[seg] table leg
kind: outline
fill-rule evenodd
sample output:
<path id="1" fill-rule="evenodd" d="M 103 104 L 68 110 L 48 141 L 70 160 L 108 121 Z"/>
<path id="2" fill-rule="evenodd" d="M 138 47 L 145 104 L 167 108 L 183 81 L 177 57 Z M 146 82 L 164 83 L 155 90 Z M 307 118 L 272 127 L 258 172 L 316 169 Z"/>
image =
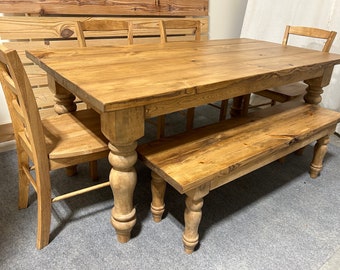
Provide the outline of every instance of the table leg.
<path id="1" fill-rule="evenodd" d="M 49 76 L 48 77 L 48 84 L 51 91 L 54 95 L 55 105 L 54 104 L 54 109 L 57 114 L 61 114 L 69 112 L 76 111 L 77 110 L 77 106 L 75 102 L 74 103 L 75 97 L 75 96 L 66 89 L 60 85 L 56 82 L 55 81 L 53 77 Z"/>
<path id="2" fill-rule="evenodd" d="M 248 111 L 250 95 L 249 93 L 248 95 L 240 96 L 233 98 L 233 102 L 231 107 L 230 114 L 233 117 L 243 116 L 247 115 Z"/>
<path id="3" fill-rule="evenodd" d="M 237 96 L 239 97 L 234 97 L 233 100 L 232 105 L 230 110 L 230 114 L 232 117 L 236 117 L 241 115 L 242 108 L 243 96 Z"/>
<path id="4" fill-rule="evenodd" d="M 304 97 L 305 102 L 311 104 L 318 104 L 320 103 L 322 99 L 321 95 L 323 92 L 323 87 L 327 86 L 330 82 L 333 70 L 333 65 L 332 67 L 326 68 L 324 72 L 323 76 L 316 78 L 303 81 L 309 86 L 306 89 L 307 92 Z"/>
<path id="5" fill-rule="evenodd" d="M 54 95 L 54 100 L 55 102 L 54 109 L 57 114 L 62 114 L 70 112 L 76 111 L 77 109 L 76 103 L 74 102 L 75 98 L 75 96 L 66 89 L 57 83 L 52 76 L 48 75 L 48 85 L 51 91 Z M 77 172 L 77 167 L 75 164 L 74 166 L 70 166 L 66 168 L 65 167 L 67 176 L 72 176 L 76 174 Z"/>
<path id="6" fill-rule="evenodd" d="M 114 206 L 111 213 L 111 223 L 116 230 L 118 241 L 122 243 L 128 242 L 130 238 L 130 233 L 136 222 L 135 208 L 133 206 L 133 194 L 137 179 L 135 168 L 133 167 L 137 160 L 137 154 L 135 150 L 138 143 L 134 142 L 126 145 L 113 145 L 109 142 L 109 147 L 111 151 L 109 154 L 109 161 L 112 166 L 109 178 L 111 187 L 114 194 Z"/>
<path id="7" fill-rule="evenodd" d="M 129 241 L 131 231 L 136 222 L 136 211 L 133 205 L 133 195 L 137 180 L 137 175 L 134 166 L 137 160 L 137 154 L 136 150 L 137 143 L 136 141 L 144 135 L 144 108 L 139 107 L 105 113 L 101 115 L 101 125 L 103 134 L 110 140 L 109 147 L 110 151 L 108 159 L 112 167 L 109 178 L 114 197 L 114 206 L 111 212 L 111 223 L 116 231 L 118 241 L 122 243 Z"/>

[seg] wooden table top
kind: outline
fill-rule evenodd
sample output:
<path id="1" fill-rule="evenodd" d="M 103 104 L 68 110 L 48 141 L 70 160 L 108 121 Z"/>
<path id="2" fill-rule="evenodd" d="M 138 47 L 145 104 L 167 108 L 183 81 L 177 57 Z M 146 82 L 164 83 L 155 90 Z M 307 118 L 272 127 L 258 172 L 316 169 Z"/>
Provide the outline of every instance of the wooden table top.
<path id="1" fill-rule="evenodd" d="M 195 95 L 224 88 L 230 91 L 230 97 L 253 92 L 269 87 L 322 76 L 325 69 L 340 63 L 340 55 L 327 53 L 251 39 L 229 39 L 225 40 L 214 40 L 198 42 L 175 42 L 164 44 L 156 44 L 104 47 L 96 47 L 26 51 L 27 56 L 42 68 L 60 84 L 100 112 L 104 112 L 138 106 L 142 106 L 159 101 L 172 99 L 190 95 Z M 238 94 L 233 92 L 233 86 L 241 90 Z"/>

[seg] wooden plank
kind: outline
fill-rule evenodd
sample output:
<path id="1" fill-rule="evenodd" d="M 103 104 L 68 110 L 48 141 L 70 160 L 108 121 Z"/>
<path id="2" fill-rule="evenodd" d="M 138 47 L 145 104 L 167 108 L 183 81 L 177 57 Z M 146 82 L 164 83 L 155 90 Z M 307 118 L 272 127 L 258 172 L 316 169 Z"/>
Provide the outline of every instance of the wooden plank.
<path id="1" fill-rule="evenodd" d="M 57 14 L 74 15 L 79 14 L 113 15 L 144 16 L 208 16 L 208 0 L 159 0 L 157 1 L 153 0 L 133 1 L 129 0 L 109 1 L 69 0 L 70 1 L 56 0 L 47 0 L 43 1 L 39 0 L 2 0 L 0 3 L 0 10 L 4 13 L 24 13 L 46 15 Z"/>
<path id="2" fill-rule="evenodd" d="M 76 21 L 93 20 L 101 19 L 101 17 L 38 17 L 16 16 L 5 16 L 0 18 L 0 38 L 3 40 L 10 39 L 21 40 L 44 39 L 42 40 L 51 39 L 63 39 L 76 38 L 74 27 Z M 141 18 L 125 17 L 117 17 L 107 18 L 104 19 L 121 20 L 125 20 L 132 21 L 133 27 L 133 32 L 134 36 L 146 36 L 159 35 L 159 20 L 165 20 L 170 18 L 163 18 L 165 17 L 149 18 L 145 17 Z M 208 35 L 208 17 L 197 17 L 196 19 L 201 21 L 201 35 Z M 176 18 L 180 20 L 184 18 Z"/>

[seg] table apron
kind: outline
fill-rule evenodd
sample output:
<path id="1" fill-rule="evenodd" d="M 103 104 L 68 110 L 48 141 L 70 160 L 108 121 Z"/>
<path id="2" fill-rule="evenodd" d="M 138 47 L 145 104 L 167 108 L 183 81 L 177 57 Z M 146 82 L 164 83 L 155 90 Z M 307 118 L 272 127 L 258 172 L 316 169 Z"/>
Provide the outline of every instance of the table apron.
<path id="1" fill-rule="evenodd" d="M 178 96 L 165 99 L 166 98 L 156 98 L 155 102 L 145 105 L 145 118 L 149 118 L 173 112 L 214 102 L 249 94 L 269 88 L 283 85 L 299 81 L 308 80 L 316 78 L 322 78 L 323 75 L 333 69 L 333 66 L 326 66 L 322 68 L 318 67 L 319 68 L 313 68 L 306 70 L 297 70 L 283 76 L 274 73 L 268 74 L 264 74 L 246 79 L 235 80 L 216 84 L 197 87 L 192 91 L 183 91 L 185 94 Z M 326 76 L 326 80 L 322 80 L 322 84 L 321 87 L 328 85 L 330 77 Z"/>

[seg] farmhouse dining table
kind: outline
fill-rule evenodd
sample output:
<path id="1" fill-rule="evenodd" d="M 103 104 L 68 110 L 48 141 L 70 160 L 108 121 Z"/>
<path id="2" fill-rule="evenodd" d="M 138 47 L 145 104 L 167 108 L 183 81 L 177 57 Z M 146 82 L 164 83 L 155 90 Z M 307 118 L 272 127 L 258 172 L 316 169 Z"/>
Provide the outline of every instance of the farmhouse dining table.
<path id="1" fill-rule="evenodd" d="M 111 213 L 111 222 L 116 231 L 119 243 L 129 241 L 131 231 L 136 221 L 136 215 L 133 203 L 133 194 L 137 179 L 137 175 L 134 166 L 137 160 L 136 146 L 137 140 L 144 136 L 145 119 L 221 100 L 237 97 L 268 88 L 304 80 L 309 85 L 304 98 L 307 103 L 318 104 L 321 100 L 322 88 L 329 84 L 334 65 L 340 63 L 340 55 L 333 54 L 257 40 L 240 38 L 239 39 L 214 40 L 195 42 L 174 42 L 163 44 L 145 44 L 117 46 L 35 50 L 26 51 L 26 56 L 48 73 L 49 85 L 55 95 L 55 110 L 59 113 L 75 110 L 75 95 L 100 114 L 102 131 L 109 141 L 110 152 L 108 158 L 112 167 L 109 178 L 114 197 L 114 206 Z"/>

